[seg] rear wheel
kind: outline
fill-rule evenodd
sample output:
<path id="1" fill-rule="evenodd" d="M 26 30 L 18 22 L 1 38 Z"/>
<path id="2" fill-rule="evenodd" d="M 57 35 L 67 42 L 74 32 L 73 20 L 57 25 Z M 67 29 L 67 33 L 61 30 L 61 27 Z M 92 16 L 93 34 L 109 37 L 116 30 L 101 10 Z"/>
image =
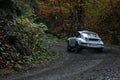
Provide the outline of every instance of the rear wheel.
<path id="1" fill-rule="evenodd" d="M 77 41 L 75 44 L 75 52 L 77 53 L 81 51 L 82 49 L 79 45 Z"/>
<path id="2" fill-rule="evenodd" d="M 69 44 L 69 41 L 67 41 L 67 51 L 70 52 L 71 50 L 71 48 Z"/>
<path id="3" fill-rule="evenodd" d="M 101 48 L 97 50 L 100 52 L 103 52 L 103 48 Z"/>
<path id="4" fill-rule="evenodd" d="M 103 48 L 100 48 L 95 51 L 99 52 L 103 52 Z"/>

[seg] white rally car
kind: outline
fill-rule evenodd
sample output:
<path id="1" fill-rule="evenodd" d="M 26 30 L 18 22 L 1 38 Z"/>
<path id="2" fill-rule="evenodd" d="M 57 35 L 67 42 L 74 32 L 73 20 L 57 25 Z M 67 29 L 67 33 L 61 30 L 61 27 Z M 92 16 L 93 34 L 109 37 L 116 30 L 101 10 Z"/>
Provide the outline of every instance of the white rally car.
<path id="1" fill-rule="evenodd" d="M 76 51 L 74 52 L 78 52 L 85 48 L 90 48 L 100 51 L 102 51 L 104 47 L 104 44 L 100 37 L 99 37 L 97 33 L 89 31 L 77 31 L 75 35 L 76 36 L 70 37 L 67 39 L 67 50 L 70 51 L 73 49 Z"/>

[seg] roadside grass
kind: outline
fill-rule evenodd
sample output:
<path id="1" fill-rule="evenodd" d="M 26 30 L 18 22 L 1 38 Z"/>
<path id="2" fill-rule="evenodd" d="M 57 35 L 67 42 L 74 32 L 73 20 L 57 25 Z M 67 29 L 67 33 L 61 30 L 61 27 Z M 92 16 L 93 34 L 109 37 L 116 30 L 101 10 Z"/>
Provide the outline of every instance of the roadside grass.
<path id="1" fill-rule="evenodd" d="M 105 44 L 105 46 L 112 47 L 119 49 L 120 49 L 120 45 L 116 45 L 110 44 Z"/>
<path id="2" fill-rule="evenodd" d="M 114 47 L 120 49 L 120 43 L 116 44 L 112 44 L 110 41 L 106 41 L 105 44 L 105 46 L 112 47 Z"/>
<path id="3" fill-rule="evenodd" d="M 37 66 L 46 65 L 50 65 L 52 61 L 53 61 L 57 60 L 59 56 L 58 56 L 56 51 L 52 49 L 50 50 L 48 51 L 50 51 L 49 54 L 43 55 L 45 54 L 39 55 L 38 55 L 33 56 L 37 58 L 38 59 L 33 59 L 32 61 L 27 64 L 29 65 L 24 65 L 22 66 L 18 64 L 18 66 L 17 64 L 14 68 L 8 69 L 10 68 L 6 69 L 0 69 L 0 76 L 4 76 L 12 73 L 19 72 L 26 71 Z"/>
<path id="4" fill-rule="evenodd" d="M 52 61 L 56 60 L 58 57 L 57 52 L 55 50 L 51 49 L 52 50 L 48 50 L 51 52 L 47 55 L 41 55 L 40 58 L 37 59 L 32 61 L 32 66 L 30 67 L 34 67 L 38 65 L 46 65 L 50 63 Z"/>
<path id="5" fill-rule="evenodd" d="M 57 38 L 59 37 L 54 36 L 51 34 L 47 34 L 48 40 L 53 43 L 58 42 L 65 42 L 67 39 L 67 37 L 61 38 Z"/>
<path id="6" fill-rule="evenodd" d="M 39 52 L 33 53 L 34 55 L 27 56 L 23 56 L 27 58 L 24 58 L 28 60 L 27 61 L 25 64 L 21 65 L 20 66 L 18 62 L 14 67 L 9 69 L 9 68 L 4 69 L 0 69 L 0 76 L 2 76 L 13 73 L 17 72 L 26 71 L 37 66 L 44 65 L 50 65 L 52 61 L 53 61 L 57 60 L 59 56 L 58 55 L 56 50 L 54 50 L 52 45 L 57 42 L 59 41 L 59 39 L 53 36 L 47 36 L 46 39 L 48 41 L 44 41 L 43 45 L 44 43 L 44 46 L 42 52 Z"/>
<path id="7" fill-rule="evenodd" d="M 12 69 L 0 69 L 0 76 L 3 76 L 7 74 L 13 73 L 15 71 Z"/>

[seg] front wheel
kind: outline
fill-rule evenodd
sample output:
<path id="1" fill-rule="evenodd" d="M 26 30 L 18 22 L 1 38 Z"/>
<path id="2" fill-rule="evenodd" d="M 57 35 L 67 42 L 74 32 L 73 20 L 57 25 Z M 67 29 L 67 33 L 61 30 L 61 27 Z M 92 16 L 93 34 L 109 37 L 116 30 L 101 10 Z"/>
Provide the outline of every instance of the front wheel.
<path id="1" fill-rule="evenodd" d="M 78 43 L 76 41 L 75 48 L 75 52 L 77 53 L 81 51 L 82 50 Z"/>
<path id="2" fill-rule="evenodd" d="M 69 44 L 69 41 L 67 41 L 67 51 L 70 52 L 71 50 L 71 48 Z"/>

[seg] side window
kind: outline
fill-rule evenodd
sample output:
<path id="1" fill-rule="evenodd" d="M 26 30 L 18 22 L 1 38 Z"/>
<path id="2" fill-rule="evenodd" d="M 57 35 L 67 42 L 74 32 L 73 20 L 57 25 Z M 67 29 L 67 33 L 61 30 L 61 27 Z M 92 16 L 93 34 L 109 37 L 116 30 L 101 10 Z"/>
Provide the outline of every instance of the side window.
<path id="1" fill-rule="evenodd" d="M 78 31 L 76 34 L 76 37 L 81 37 L 81 35 Z"/>

